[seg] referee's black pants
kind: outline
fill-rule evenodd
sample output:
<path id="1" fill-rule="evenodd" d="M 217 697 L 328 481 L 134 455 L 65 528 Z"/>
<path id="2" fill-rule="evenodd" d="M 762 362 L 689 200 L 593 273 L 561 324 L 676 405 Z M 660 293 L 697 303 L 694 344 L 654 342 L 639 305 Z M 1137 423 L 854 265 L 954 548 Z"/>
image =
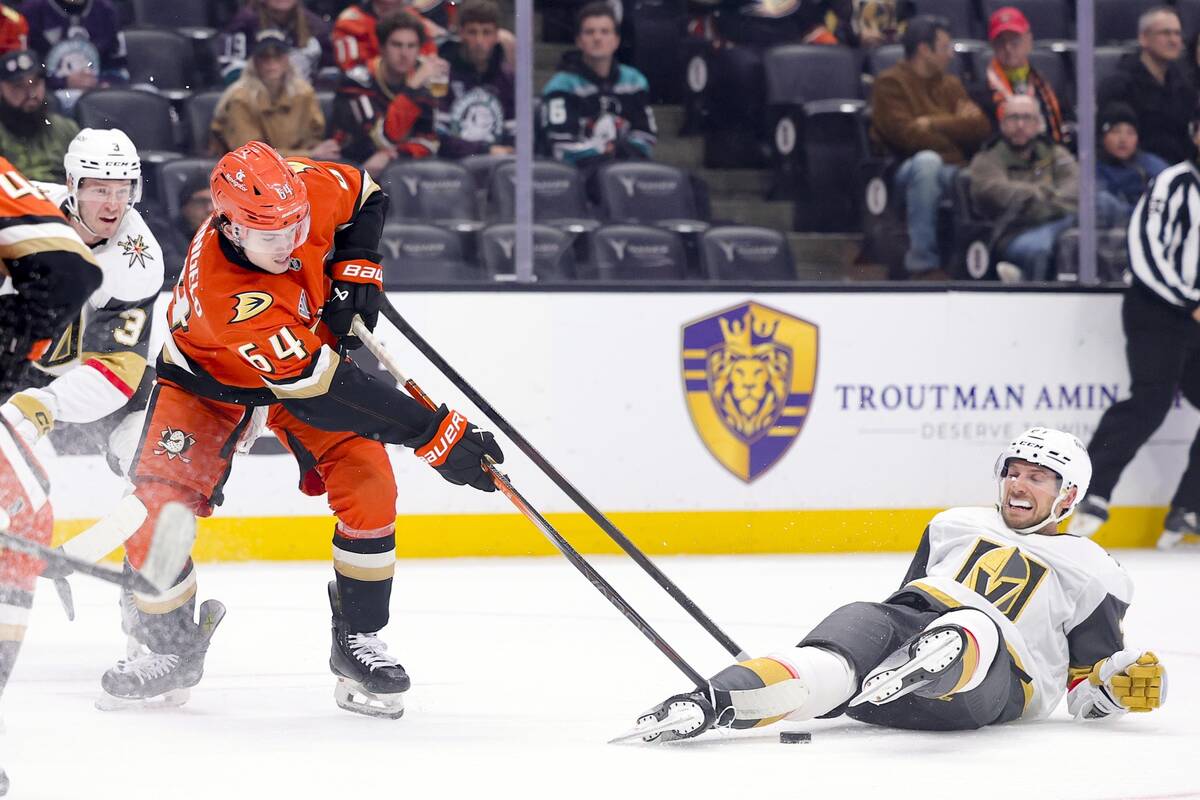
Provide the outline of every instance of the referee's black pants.
<path id="1" fill-rule="evenodd" d="M 1159 299 L 1147 289 L 1134 285 L 1126 291 L 1122 308 L 1122 319 L 1126 340 L 1126 354 L 1131 377 L 1131 397 L 1117 403 L 1105 412 L 1088 448 L 1093 465 L 1093 475 L 1089 493 L 1109 500 L 1122 472 L 1140 448 L 1160 426 L 1171 407 L 1178 390 L 1194 406 L 1200 409 L 1200 325 L 1186 312 Z M 1200 511 L 1200 435 L 1199 431 L 1190 448 L 1188 464 L 1170 505 Z"/>

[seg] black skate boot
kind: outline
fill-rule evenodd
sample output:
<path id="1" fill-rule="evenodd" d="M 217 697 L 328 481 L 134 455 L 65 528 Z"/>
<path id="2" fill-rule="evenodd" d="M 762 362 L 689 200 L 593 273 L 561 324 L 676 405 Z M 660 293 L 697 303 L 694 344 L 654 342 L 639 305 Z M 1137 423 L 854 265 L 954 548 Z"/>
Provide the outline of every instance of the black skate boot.
<path id="1" fill-rule="evenodd" d="M 371 716 L 398 719 L 404 714 L 403 693 L 410 689 L 410 679 L 397 659 L 387 653 L 387 645 L 373 632 L 356 632 L 349 629 L 342 618 L 336 583 L 331 581 L 327 586 L 332 610 L 332 645 L 329 666 L 338 679 L 334 694 L 338 706 L 346 710 Z"/>
<path id="2" fill-rule="evenodd" d="M 638 718 L 633 729 L 612 739 L 608 743 L 620 743 L 638 741 L 663 743 L 695 737 L 718 725 L 718 714 L 714 707 L 714 698 L 709 694 L 716 694 L 710 687 L 709 693 L 698 691 L 672 696 L 646 712 Z M 732 711 L 732 707 L 725 703 L 725 709 Z"/>
<path id="3" fill-rule="evenodd" d="M 175 653 L 159 653 L 144 647 L 134 656 L 120 661 L 102 675 L 101 684 L 106 695 L 96 702 L 96 708 L 105 711 L 147 706 L 173 707 L 181 705 L 190 697 L 190 688 L 199 682 L 203 674 L 204 661 L 213 633 L 224 617 L 227 609 L 218 600 L 210 599 L 201 604 L 199 611 L 199 623 L 195 624 L 188 641 L 180 641 Z"/>

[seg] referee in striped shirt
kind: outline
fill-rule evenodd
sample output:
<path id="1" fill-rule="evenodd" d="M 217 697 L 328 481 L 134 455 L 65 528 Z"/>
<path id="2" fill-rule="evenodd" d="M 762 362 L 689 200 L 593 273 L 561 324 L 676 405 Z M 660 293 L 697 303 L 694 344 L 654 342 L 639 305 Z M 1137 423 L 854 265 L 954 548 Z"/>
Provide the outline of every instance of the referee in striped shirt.
<path id="1" fill-rule="evenodd" d="M 1123 300 L 1122 318 L 1131 383 L 1131 396 L 1106 410 L 1088 447 L 1094 470 L 1089 492 L 1076 511 L 1068 532 L 1091 536 L 1108 518 L 1108 500 L 1123 470 L 1167 416 L 1178 389 L 1192 405 L 1200 408 L 1200 176 L 1196 162 L 1188 160 L 1169 167 L 1154 179 L 1134 209 L 1127 233 L 1132 282 Z M 1158 544 L 1160 548 L 1172 547 L 1186 535 L 1198 533 L 1197 512 L 1200 508 L 1200 432 L 1191 447 L 1187 466 L 1172 500 Z"/>

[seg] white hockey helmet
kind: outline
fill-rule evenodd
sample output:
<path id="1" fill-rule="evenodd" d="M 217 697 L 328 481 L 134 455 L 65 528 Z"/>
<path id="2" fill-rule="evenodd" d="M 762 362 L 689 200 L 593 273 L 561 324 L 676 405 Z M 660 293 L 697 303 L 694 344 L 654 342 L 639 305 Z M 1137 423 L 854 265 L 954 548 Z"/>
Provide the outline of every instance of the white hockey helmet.
<path id="1" fill-rule="evenodd" d="M 68 193 L 65 205 L 70 215 L 78 219 L 78 192 L 81 181 L 86 178 L 113 180 L 127 179 L 133 181 L 133 190 L 130 197 L 129 208 L 140 201 L 142 193 L 142 179 L 141 162 L 136 148 L 128 136 L 121 130 L 85 128 L 78 133 L 71 142 L 64 157 L 64 163 Z"/>
<path id="2" fill-rule="evenodd" d="M 1078 438 L 1063 431 L 1042 427 L 1033 427 L 1023 432 L 1008 444 L 995 463 L 994 472 L 998 487 L 1000 501 L 1003 502 L 1003 482 L 1009 460 L 1018 459 L 1052 470 L 1062 479 L 1059 492 L 1051 508 L 1050 516 L 1033 526 L 1016 530 L 1020 533 L 1029 533 L 1043 528 L 1048 523 L 1056 524 L 1070 515 L 1087 492 L 1092 475 L 1092 465 L 1086 449 Z M 1057 514 L 1053 512 L 1066 498 L 1072 487 L 1077 487 L 1076 495 L 1070 504 Z"/>

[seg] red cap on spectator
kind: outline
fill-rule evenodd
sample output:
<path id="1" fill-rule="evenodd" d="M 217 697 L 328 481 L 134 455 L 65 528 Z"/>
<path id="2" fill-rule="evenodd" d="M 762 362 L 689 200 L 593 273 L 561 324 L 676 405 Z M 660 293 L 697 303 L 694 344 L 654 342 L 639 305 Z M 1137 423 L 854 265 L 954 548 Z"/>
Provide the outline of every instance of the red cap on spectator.
<path id="1" fill-rule="evenodd" d="M 1020 34 L 1025 34 L 1031 31 L 1030 25 L 1024 14 L 1017 8 L 1009 6 L 997 9 L 991 16 L 989 22 L 989 31 L 988 35 L 989 41 L 995 40 L 1001 33 L 1012 32 Z"/>

